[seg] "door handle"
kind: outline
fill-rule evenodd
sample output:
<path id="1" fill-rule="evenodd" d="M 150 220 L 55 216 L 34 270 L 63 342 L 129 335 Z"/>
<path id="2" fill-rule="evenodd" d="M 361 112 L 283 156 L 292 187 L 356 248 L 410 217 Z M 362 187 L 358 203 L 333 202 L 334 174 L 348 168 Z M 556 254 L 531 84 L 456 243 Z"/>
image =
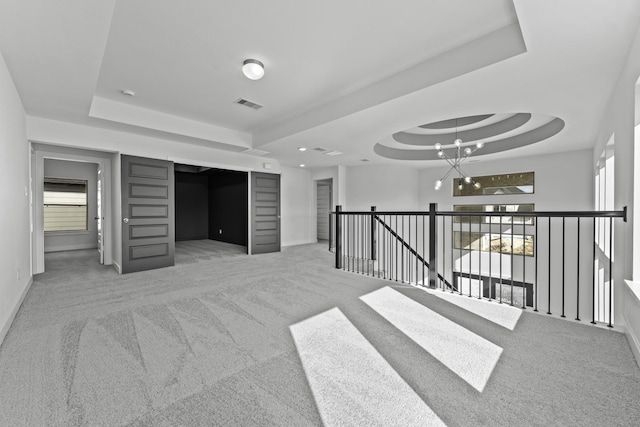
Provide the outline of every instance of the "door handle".
<path id="1" fill-rule="evenodd" d="M 129 218 L 123 218 L 123 223 L 128 224 L 129 222 Z"/>

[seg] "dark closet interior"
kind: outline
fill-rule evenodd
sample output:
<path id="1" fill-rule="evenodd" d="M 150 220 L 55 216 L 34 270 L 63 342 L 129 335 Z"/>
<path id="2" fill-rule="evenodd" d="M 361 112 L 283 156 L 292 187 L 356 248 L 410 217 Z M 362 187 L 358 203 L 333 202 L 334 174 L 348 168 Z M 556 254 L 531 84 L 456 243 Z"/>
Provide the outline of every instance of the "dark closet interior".
<path id="1" fill-rule="evenodd" d="M 248 174 L 243 172 L 185 165 L 175 163 L 175 211 L 176 225 L 175 229 L 176 241 L 208 239 L 247 246 L 248 242 L 247 228 L 248 224 Z"/>

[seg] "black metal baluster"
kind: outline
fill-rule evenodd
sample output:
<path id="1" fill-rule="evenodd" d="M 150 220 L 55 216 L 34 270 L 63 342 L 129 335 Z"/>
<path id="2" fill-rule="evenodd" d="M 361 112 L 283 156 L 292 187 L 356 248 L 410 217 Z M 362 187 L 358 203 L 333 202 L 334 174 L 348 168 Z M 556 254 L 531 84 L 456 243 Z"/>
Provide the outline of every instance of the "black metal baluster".
<path id="1" fill-rule="evenodd" d="M 562 220 L 562 258 L 561 256 L 562 262 L 562 312 L 561 317 L 564 318 L 565 316 L 565 225 L 566 219 L 563 215 Z"/>
<path id="2" fill-rule="evenodd" d="M 459 274 L 458 276 L 460 283 L 458 283 L 458 291 L 459 295 L 462 295 L 463 261 L 463 218 L 462 215 L 459 219 L 459 253 L 458 264 Z"/>
<path id="3" fill-rule="evenodd" d="M 416 213 L 415 220 L 415 227 L 416 249 L 416 253 L 418 253 L 418 240 L 419 236 L 418 231 L 418 216 Z M 419 272 L 419 266 L 418 259 L 416 256 L 415 260 L 415 264 L 416 268 L 415 273 L 415 277 L 416 285 L 418 284 Z M 423 252 L 423 260 L 425 254 Z"/>
<path id="4" fill-rule="evenodd" d="M 492 267 L 493 249 L 491 244 L 493 241 L 491 237 L 493 233 L 493 219 L 492 215 L 489 219 L 489 280 L 489 301 L 494 300 L 491 296 L 491 291 L 493 288 L 493 271 Z"/>
<path id="5" fill-rule="evenodd" d="M 346 229 L 347 231 L 345 239 L 346 251 L 346 265 L 347 263 L 346 269 L 347 271 L 351 271 L 351 243 L 350 245 L 351 239 L 351 219 L 352 221 L 351 215 L 347 215 L 345 223 L 346 223 Z"/>
<path id="6" fill-rule="evenodd" d="M 452 273 L 451 276 L 452 280 L 451 285 L 451 293 L 455 292 L 454 291 L 454 287 L 458 284 L 453 282 L 455 282 L 454 268 L 455 270 L 454 257 L 455 236 L 454 231 L 454 217 L 452 214 L 450 223 L 451 229 L 451 269 Z"/>
<path id="7" fill-rule="evenodd" d="M 411 253 L 409 249 L 407 252 L 407 257 L 408 277 L 408 282 L 411 283 L 411 278 L 412 280 L 411 273 L 412 275 L 411 260 Z M 408 235 L 409 233 L 408 242 L 409 248 L 412 248 L 411 243 L 411 215 L 409 215 L 408 222 Z"/>
<path id="8" fill-rule="evenodd" d="M 471 297 L 472 279 L 472 225 L 472 218 L 473 217 L 469 216 L 469 250 L 468 254 L 469 260 L 469 293 L 468 297 Z"/>
<path id="9" fill-rule="evenodd" d="M 524 310 L 526 310 L 526 265 L 527 249 L 526 242 L 527 244 L 526 235 L 526 217 L 522 217 L 522 259 L 523 263 L 522 284 L 523 299 L 522 308 Z"/>
<path id="10" fill-rule="evenodd" d="M 500 285 L 498 302 L 502 305 L 502 299 L 503 279 L 503 271 L 502 267 L 503 261 L 503 228 L 502 224 L 504 216 L 500 215 L 500 236 L 499 253 L 500 257 L 499 261 L 499 285 Z"/>
<path id="11" fill-rule="evenodd" d="M 510 258 L 511 256 L 510 263 L 511 276 L 510 297 L 510 305 L 514 306 L 513 305 L 514 293 L 513 289 L 515 277 L 514 272 L 514 251 L 513 253 L 514 245 L 514 218 L 512 214 L 511 219 L 511 253 Z"/>
<path id="12" fill-rule="evenodd" d="M 579 314 L 579 310 L 580 278 L 580 217 L 577 217 L 577 263 L 576 261 L 577 267 L 576 284 L 577 288 L 576 295 L 576 316 L 575 320 L 580 321 Z"/>
<path id="13" fill-rule="evenodd" d="M 548 309 L 547 314 L 551 315 L 550 307 L 551 295 L 551 245 L 551 215 L 548 218 Z"/>
<path id="14" fill-rule="evenodd" d="M 613 327 L 612 320 L 612 299 L 613 269 L 612 271 L 613 265 L 613 245 L 612 247 L 613 241 L 613 218 L 609 216 L 609 292 L 608 290 L 609 298 L 609 305 L 608 309 L 609 313 L 609 321 L 607 326 L 611 328 Z"/>
<path id="15" fill-rule="evenodd" d="M 375 221 L 376 237 L 376 257 L 373 259 L 377 261 L 377 277 L 380 278 L 380 268 L 381 264 L 380 253 L 380 228 L 382 228 L 378 226 L 377 216 L 373 218 Z"/>
<path id="16" fill-rule="evenodd" d="M 401 274 L 401 282 L 404 283 L 405 281 L 405 268 L 404 259 L 405 249 L 404 242 L 405 244 L 404 233 L 405 229 L 404 220 L 405 216 L 403 215 L 402 214 L 401 223 L 401 227 L 402 231 L 401 238 L 401 260 L 400 264 L 402 269 Z"/>
<path id="17" fill-rule="evenodd" d="M 426 216 L 422 215 L 423 220 L 422 224 L 423 228 L 422 234 L 423 244 L 423 260 L 424 260 L 428 258 L 427 257 L 425 249 L 426 249 L 426 232 L 425 228 L 426 220 Z M 422 263 L 422 285 L 426 287 L 425 280 L 425 265 L 424 261 Z M 444 251 L 443 253 L 443 259 L 444 257 Z"/>
<path id="18" fill-rule="evenodd" d="M 382 249 L 383 247 L 382 256 L 383 256 L 382 263 L 382 275 L 383 279 L 387 279 L 388 265 L 388 260 L 389 256 L 386 236 L 387 232 L 386 227 L 381 227 L 382 237 Z M 386 219 L 386 215 L 382 215 L 382 219 L 385 225 L 387 224 Z M 379 266 L 379 270 L 381 261 L 379 256 L 378 260 Z"/>
<path id="19" fill-rule="evenodd" d="M 396 236 L 395 242 L 396 240 L 395 250 L 396 248 L 395 257 L 395 279 L 396 283 L 398 280 L 398 239 Z M 395 227 L 396 235 L 398 235 L 398 215 L 395 215 Z"/>
<path id="20" fill-rule="evenodd" d="M 534 295 L 534 311 L 537 312 L 538 310 L 538 252 L 539 238 L 538 229 L 539 217 L 536 217 L 535 224 L 535 229 L 534 252 L 534 284 L 535 288 Z"/>
<path id="21" fill-rule="evenodd" d="M 335 215 L 335 243 L 336 247 L 335 252 L 335 267 L 338 269 L 342 267 L 341 257 L 342 255 L 342 229 L 340 221 L 342 221 L 342 217 L 340 216 L 341 206 L 337 204 Z"/>
<path id="22" fill-rule="evenodd" d="M 444 291 L 446 286 L 445 282 L 446 280 L 446 254 L 445 256 L 446 248 L 445 228 L 446 216 L 441 216 L 442 224 L 442 236 L 440 240 L 442 240 L 442 275 L 443 279 L 440 281 L 442 290 Z M 423 217 L 423 230 L 424 228 L 424 215 Z M 424 252 L 424 245 L 423 250 Z"/>
<path id="23" fill-rule="evenodd" d="M 482 254 L 483 250 L 482 243 L 483 239 L 482 230 L 482 225 L 484 217 L 478 217 L 478 234 L 479 238 L 478 243 L 478 263 L 479 267 L 478 272 L 478 279 L 479 279 L 478 283 L 479 291 L 478 299 L 482 299 L 482 287 L 484 282 L 482 272 Z"/>
<path id="24" fill-rule="evenodd" d="M 595 266 L 596 260 L 596 218 L 597 217 L 593 216 L 593 234 L 592 263 L 592 319 L 591 323 L 596 324 L 596 274 Z"/>

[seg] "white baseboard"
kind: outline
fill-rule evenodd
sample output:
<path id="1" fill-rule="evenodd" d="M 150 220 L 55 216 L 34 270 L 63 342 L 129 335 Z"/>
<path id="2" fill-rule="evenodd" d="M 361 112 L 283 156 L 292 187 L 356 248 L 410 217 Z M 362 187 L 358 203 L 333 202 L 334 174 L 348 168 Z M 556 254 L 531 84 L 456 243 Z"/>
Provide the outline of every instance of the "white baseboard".
<path id="1" fill-rule="evenodd" d="M 112 263 L 113 267 L 115 268 L 118 273 L 118 274 L 122 274 L 122 270 L 120 265 L 114 260 Z"/>
<path id="2" fill-rule="evenodd" d="M 30 277 L 28 282 L 20 297 L 15 306 L 12 310 L 7 320 L 5 325 L 3 325 L 0 331 L 0 346 L 1 346 L 23 302 L 33 282 L 33 277 Z"/>
<path id="3" fill-rule="evenodd" d="M 626 336 L 628 341 L 637 363 L 640 367 L 640 341 L 633 328 L 624 327 L 624 332 Z M 625 322 L 628 322 L 626 318 L 625 317 Z"/>
<path id="4" fill-rule="evenodd" d="M 632 351 L 639 366 L 640 366 L 640 337 L 638 336 L 640 333 L 640 283 L 636 281 L 625 280 L 624 297 L 624 303 L 622 312 L 625 325 L 624 331 Z"/>
<path id="5" fill-rule="evenodd" d="M 298 240 L 283 242 L 281 246 L 284 247 L 294 246 L 307 244 L 318 243 L 317 239 L 308 239 L 306 240 Z"/>
<path id="6" fill-rule="evenodd" d="M 95 242 L 81 244 L 61 245 L 46 247 L 44 250 L 45 253 L 51 252 L 68 251 L 74 250 L 93 249 L 97 250 L 97 246 Z"/>

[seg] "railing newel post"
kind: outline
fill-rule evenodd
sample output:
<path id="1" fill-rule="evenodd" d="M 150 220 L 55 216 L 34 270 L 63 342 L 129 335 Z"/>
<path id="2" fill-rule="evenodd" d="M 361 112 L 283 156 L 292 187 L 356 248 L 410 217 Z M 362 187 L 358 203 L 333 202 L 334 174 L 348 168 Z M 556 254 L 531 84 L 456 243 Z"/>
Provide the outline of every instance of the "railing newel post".
<path id="1" fill-rule="evenodd" d="M 342 205 L 336 205 L 335 216 L 335 266 L 336 270 L 341 268 L 342 245 L 342 229 L 341 218 L 340 214 L 342 210 Z"/>
<path id="2" fill-rule="evenodd" d="M 429 287 L 435 290 L 437 278 L 437 223 L 436 219 L 437 207 L 437 203 L 430 203 L 429 208 Z"/>

